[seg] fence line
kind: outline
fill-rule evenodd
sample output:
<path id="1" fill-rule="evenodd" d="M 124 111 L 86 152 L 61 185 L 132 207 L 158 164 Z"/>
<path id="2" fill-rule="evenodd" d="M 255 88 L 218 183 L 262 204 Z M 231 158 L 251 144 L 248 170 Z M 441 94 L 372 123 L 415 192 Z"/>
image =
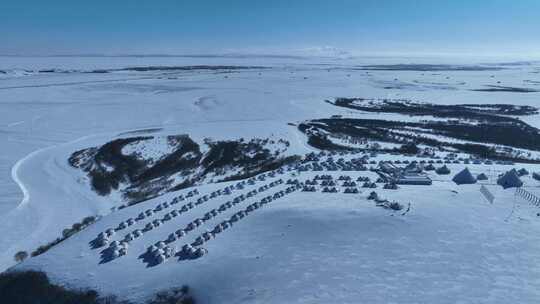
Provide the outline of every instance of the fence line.
<path id="1" fill-rule="evenodd" d="M 539 198 L 535 195 L 525 190 L 521 187 L 517 187 L 515 192 L 515 196 L 518 196 L 526 200 L 536 207 L 540 207 L 540 198 Z"/>

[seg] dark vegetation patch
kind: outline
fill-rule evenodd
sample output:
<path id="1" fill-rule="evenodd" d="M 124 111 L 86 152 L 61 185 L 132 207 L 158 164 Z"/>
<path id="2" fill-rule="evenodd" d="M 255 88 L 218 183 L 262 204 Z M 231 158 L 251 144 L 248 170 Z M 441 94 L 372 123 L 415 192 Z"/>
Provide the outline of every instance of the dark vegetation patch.
<path id="1" fill-rule="evenodd" d="M 489 85 L 485 87 L 487 88 L 478 89 L 474 89 L 471 91 L 490 92 L 504 92 L 523 93 L 527 93 L 540 92 L 537 90 L 529 88 L 513 87 L 503 86 Z"/>
<path id="2" fill-rule="evenodd" d="M 420 144 L 442 149 L 457 150 L 482 157 L 497 159 L 517 160 L 511 150 L 503 152 L 494 149 L 493 145 L 502 145 L 510 147 L 540 151 L 540 135 L 539 130 L 521 122 L 517 124 L 505 122 L 475 123 L 474 124 L 451 120 L 446 122 L 435 121 L 413 122 L 393 121 L 370 119 L 318 119 L 305 122 L 299 125 L 299 130 L 308 135 L 308 143 L 320 143 L 312 146 L 321 149 L 335 149 L 336 144 L 332 143 L 329 135 L 341 136 L 345 135 L 354 138 L 401 144 Z M 442 136 L 471 142 L 473 143 L 463 143 L 447 142 L 443 138 L 437 139 L 433 135 Z M 532 160 L 519 158 L 520 161 L 530 161 Z"/>
<path id="3" fill-rule="evenodd" d="M 190 291 L 189 286 L 185 285 L 179 288 L 174 288 L 169 290 L 158 292 L 148 304 L 195 304 L 194 298 L 190 295 Z"/>
<path id="4" fill-rule="evenodd" d="M 224 65 L 192 65 L 190 66 L 138 66 L 114 69 L 105 69 L 83 70 L 75 70 L 53 69 L 25 70 L 25 72 L 30 73 L 79 73 L 100 74 L 104 74 L 113 72 L 130 71 L 140 72 L 163 71 L 169 72 L 180 71 L 191 71 L 200 70 L 219 71 L 223 70 L 230 71 L 237 70 L 260 69 L 270 69 L 270 67 L 258 66 L 246 66 Z M 0 73 L 7 74 L 7 71 L 1 70 L 0 69 Z"/>
<path id="5" fill-rule="evenodd" d="M 113 296 L 100 296 L 97 291 L 89 289 L 85 290 L 68 289 L 52 283 L 44 272 L 32 271 L 27 271 L 21 272 L 12 271 L 0 274 L 0 303 L 13 304 L 118 304 L 130 304 L 130 302 L 120 300 Z M 147 304 L 194 304 L 195 300 L 190 294 L 190 289 L 186 286 L 182 287 L 160 292 L 155 295 Z"/>
<path id="6" fill-rule="evenodd" d="M 470 104 L 444 105 L 414 102 L 409 100 L 401 99 L 376 99 L 354 98 L 337 98 L 333 101 L 325 101 L 336 106 L 369 112 L 384 113 L 393 113 L 416 116 L 432 116 L 441 118 L 470 119 L 481 121 L 500 122 L 519 123 L 520 120 L 505 116 L 507 115 L 520 116 L 538 114 L 538 108 L 524 105 L 498 104 Z"/>
<path id="7" fill-rule="evenodd" d="M 37 303 L 44 304 L 86 304 L 107 303 L 99 301 L 97 292 L 93 290 L 69 290 L 51 283 L 45 273 L 32 271 L 25 272 L 11 272 L 0 274 L 0 302 L 12 304 L 33 304 Z"/>
<path id="8" fill-rule="evenodd" d="M 432 71 L 493 71 L 502 70 L 501 67 L 488 66 L 470 65 L 457 65 L 435 64 L 391 64 L 389 65 L 366 65 L 360 66 L 360 70 L 386 71 L 425 71 L 423 72 Z"/>
<path id="9" fill-rule="evenodd" d="M 99 74 L 104 74 L 109 73 L 109 71 L 105 69 L 96 69 L 94 70 L 85 72 L 83 73 Z"/>
<path id="10" fill-rule="evenodd" d="M 163 130 L 163 128 L 149 128 L 147 129 L 142 129 L 130 131 L 124 132 L 119 134 L 119 136 L 133 135 L 148 134 L 154 133 Z"/>
<path id="11" fill-rule="evenodd" d="M 187 135 L 167 136 L 167 143 L 172 147 L 172 151 L 158 159 L 151 160 L 145 159 L 137 152 L 127 155 L 122 153 L 122 149 L 130 144 L 142 143 L 154 138 L 150 136 L 117 139 L 107 143 L 100 147 L 94 147 L 78 151 L 71 155 L 68 162 L 74 167 L 83 170 L 89 177 L 92 188 L 100 195 L 108 195 L 111 191 L 120 189 L 120 184 L 124 186 L 122 193 L 130 205 L 154 197 L 169 191 L 180 190 L 200 183 L 206 180 L 217 182 L 252 176 L 278 167 L 285 163 L 294 162 L 296 158 L 282 156 L 290 144 L 286 140 L 278 140 L 262 139 L 219 141 L 205 140 L 208 152 L 202 153 L 199 144 L 195 142 Z"/>
<path id="12" fill-rule="evenodd" d="M 524 80 L 525 83 L 527 83 L 535 85 L 540 85 L 540 81 L 530 80 Z"/>
<path id="13" fill-rule="evenodd" d="M 182 71 L 203 70 L 235 70 L 258 69 L 263 69 L 268 67 L 258 66 L 237 66 L 215 65 L 196 65 L 194 66 L 147 66 L 131 67 L 114 70 L 112 71 L 135 71 L 139 72 L 154 71 Z"/>
<path id="14" fill-rule="evenodd" d="M 74 223 L 70 228 L 66 228 L 62 231 L 62 235 L 54 240 L 44 245 L 39 246 L 38 248 L 31 252 L 31 256 L 34 257 L 42 254 L 46 252 L 54 246 L 65 240 L 73 235 L 89 226 L 98 220 L 100 218 L 93 216 L 89 216 L 84 218 L 81 222 Z"/>

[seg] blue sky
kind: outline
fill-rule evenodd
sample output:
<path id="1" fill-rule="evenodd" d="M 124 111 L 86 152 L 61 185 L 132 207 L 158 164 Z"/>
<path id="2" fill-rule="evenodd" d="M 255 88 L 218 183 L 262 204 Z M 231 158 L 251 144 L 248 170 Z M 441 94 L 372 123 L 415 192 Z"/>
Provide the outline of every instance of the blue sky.
<path id="1" fill-rule="evenodd" d="M 289 0 L 258 1 L 238 0 L 191 1 L 183 0 L 130 0 L 91 1 L 37 0 L 0 0 L 0 54 L 149 53 L 167 53 L 171 54 L 190 53 L 301 53 L 404 54 L 454 53 L 459 54 L 540 54 L 540 0 L 431 0 L 355 0 L 313 1 Z"/>

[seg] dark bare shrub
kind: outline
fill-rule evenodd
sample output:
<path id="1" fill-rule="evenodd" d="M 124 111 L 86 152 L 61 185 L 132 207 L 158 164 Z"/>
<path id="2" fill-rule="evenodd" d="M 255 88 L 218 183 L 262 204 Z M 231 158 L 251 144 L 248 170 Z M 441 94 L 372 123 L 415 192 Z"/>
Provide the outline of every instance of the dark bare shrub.
<path id="1" fill-rule="evenodd" d="M 23 261 L 28 257 L 28 253 L 25 251 L 18 251 L 14 256 L 15 261 L 19 263 Z"/>

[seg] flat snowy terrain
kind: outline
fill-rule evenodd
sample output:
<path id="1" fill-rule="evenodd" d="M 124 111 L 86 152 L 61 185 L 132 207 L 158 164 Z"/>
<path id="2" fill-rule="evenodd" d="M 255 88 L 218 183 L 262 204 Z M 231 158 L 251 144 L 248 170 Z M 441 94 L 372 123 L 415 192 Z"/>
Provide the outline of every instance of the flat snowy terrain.
<path id="1" fill-rule="evenodd" d="M 361 194 L 295 192 L 273 201 L 240 220 L 204 244 L 209 253 L 197 260 L 180 260 L 174 257 L 159 265 L 148 265 L 141 257 L 150 245 L 167 239 L 169 235 L 207 212 L 236 197 L 280 178 L 287 180 L 291 175 L 283 174 L 208 201 L 157 227 L 131 242 L 127 255 L 108 262 L 102 263 L 103 248 L 91 249 L 89 245 L 99 233 L 160 204 L 188 191 L 172 193 L 113 214 L 41 256 L 29 260 L 21 267 L 43 269 L 56 281 L 71 286 L 89 286 L 105 293 L 119 293 L 133 300 L 140 300 L 155 292 L 182 284 L 188 284 L 202 303 L 218 303 L 225 299 L 232 303 L 322 303 L 328 302 L 351 303 L 365 302 L 374 303 L 512 303 L 516 302 L 531 303 L 540 298 L 538 287 L 540 280 L 540 224 L 536 216 L 537 208 L 514 196 L 514 189 L 503 190 L 491 180 L 484 183 L 497 198 L 492 205 L 479 192 L 479 185 L 456 185 L 448 178 L 433 176 L 436 180 L 432 186 L 402 186 L 397 190 L 374 189 L 381 197 L 404 204 L 411 203 L 409 212 L 384 210 L 366 198 L 371 190 L 363 188 Z M 230 216 L 267 195 L 286 189 L 289 185 L 283 184 L 258 194 L 223 212 L 169 245 L 179 249 Z M 130 231 L 141 229 L 154 219 L 163 217 L 170 209 L 166 209 L 124 230 L 118 231 L 112 239 L 120 240 Z M 471 173 L 504 172 L 504 167 L 471 166 Z M 335 179 L 344 174 L 355 179 L 359 176 L 376 177 L 373 172 L 331 172 Z M 198 187 L 202 196 L 232 183 Z M 302 180 L 312 179 L 316 172 L 304 172 L 292 177 Z M 452 171 L 461 170 L 464 165 L 449 165 Z M 527 189 L 536 182 L 527 179 Z"/>
<path id="2" fill-rule="evenodd" d="M 0 271 L 15 265 L 13 255 L 21 249 L 30 252 L 62 235 L 62 231 L 87 216 L 103 216 L 94 224 L 47 251 L 16 266 L 16 270 L 33 268 L 45 270 L 53 281 L 74 287 L 95 288 L 104 294 L 115 293 L 136 302 L 147 298 L 157 291 L 186 284 L 191 287 L 199 303 L 532 303 L 540 301 L 540 224 L 537 214 L 540 210 L 515 194 L 515 188 L 504 190 L 496 184 L 497 175 L 513 168 L 526 168 L 530 173 L 540 171 L 537 164 L 498 165 L 448 164 L 452 172 L 448 177 L 429 173 L 434 182 L 432 186 L 400 186 L 398 190 L 374 189 L 383 197 L 411 207 L 408 213 L 383 209 L 367 198 L 372 189 L 359 188 L 359 194 L 294 191 L 261 207 L 203 245 L 209 252 L 201 258 L 186 260 L 171 258 L 159 265 L 147 265 L 140 256 L 151 245 L 235 197 L 279 179 L 296 178 L 303 182 L 321 173 L 290 171 L 207 201 L 133 240 L 126 255 L 100 264 L 103 248 L 94 249 L 89 244 L 99 233 L 160 204 L 196 189 L 203 195 L 238 183 L 232 182 L 206 184 L 169 193 L 130 207 L 112 211 L 127 202 L 117 190 L 103 197 L 91 189 L 88 175 L 67 163 L 70 156 L 78 150 L 101 146 L 115 139 L 145 135 L 157 137 L 147 144 L 127 146 L 121 153 L 140 153 L 141 157 L 158 159 L 171 151 L 161 136 L 188 134 L 194 141 L 268 138 L 288 140 L 286 155 L 303 155 L 318 150 L 308 144 L 306 136 L 296 128 L 302 121 L 333 117 L 418 121 L 416 116 L 356 111 L 324 102 L 339 97 L 402 99 L 442 105 L 471 104 L 506 104 L 537 107 L 540 96 L 540 62 L 497 63 L 480 60 L 472 62 L 445 62 L 435 59 L 376 59 L 202 58 L 48 58 L 0 57 L 0 234 Z M 251 204 L 291 186 L 284 183 L 272 187 L 224 211 L 173 244 L 179 248 Z M 480 184 L 456 186 L 450 179 L 467 165 L 473 174 L 486 173 L 490 180 L 482 182 L 497 197 L 491 205 L 480 192 Z M 525 190 L 540 196 L 539 182 L 528 175 L 523 178 Z M 335 172 L 329 172 L 336 178 L 341 175 L 378 177 L 372 171 Z M 540 118 L 537 114 L 518 117 L 531 126 L 540 129 Z M 400 155 L 378 154 L 372 161 L 406 159 Z M 125 232 L 144 227 L 151 220 L 147 218 Z M 183 69 L 177 67 L 199 65 L 218 66 Z M 126 234 L 121 230 L 113 237 L 119 241 Z"/>

